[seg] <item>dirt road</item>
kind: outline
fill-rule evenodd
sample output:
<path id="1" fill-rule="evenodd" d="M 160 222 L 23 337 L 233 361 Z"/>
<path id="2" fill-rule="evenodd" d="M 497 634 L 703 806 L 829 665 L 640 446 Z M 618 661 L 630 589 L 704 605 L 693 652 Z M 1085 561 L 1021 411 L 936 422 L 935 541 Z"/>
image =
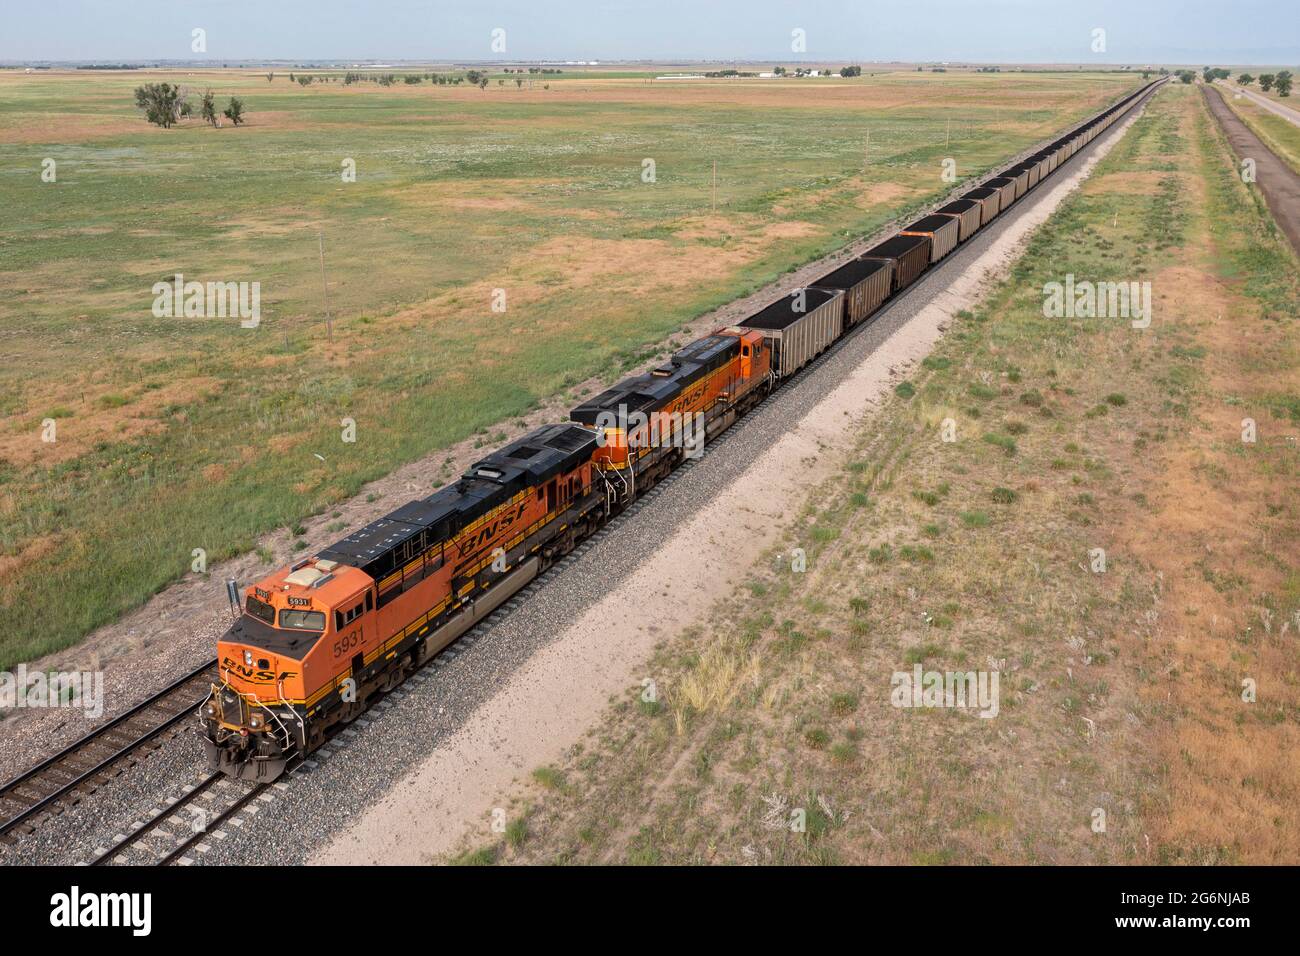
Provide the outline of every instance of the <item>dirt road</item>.
<path id="1" fill-rule="evenodd" d="M 1270 150 L 1262 142 L 1236 115 L 1224 100 L 1222 93 L 1202 89 L 1209 107 L 1223 129 L 1236 155 L 1243 160 L 1254 160 L 1256 183 L 1275 219 L 1295 250 L 1300 254 L 1300 176 Z"/>

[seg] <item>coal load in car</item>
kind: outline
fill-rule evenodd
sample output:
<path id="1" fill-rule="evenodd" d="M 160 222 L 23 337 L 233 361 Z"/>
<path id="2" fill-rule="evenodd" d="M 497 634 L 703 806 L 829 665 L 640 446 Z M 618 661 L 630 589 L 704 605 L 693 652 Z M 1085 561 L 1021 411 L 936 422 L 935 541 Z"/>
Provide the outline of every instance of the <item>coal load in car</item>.
<path id="1" fill-rule="evenodd" d="M 912 236 L 896 235 L 867 251 L 861 258 L 881 259 L 893 262 L 894 281 L 893 286 L 894 292 L 907 288 L 925 271 L 930 261 L 930 238 L 923 236 Z"/>
<path id="2" fill-rule="evenodd" d="M 838 290 L 844 293 L 842 303 L 845 327 L 851 326 L 869 317 L 890 294 L 892 283 L 892 268 L 889 262 L 877 259 L 856 259 L 844 264 L 812 283 L 813 287 L 830 290 Z"/>
<path id="3" fill-rule="evenodd" d="M 957 199 L 936 210 L 936 214 L 950 216 L 956 218 L 959 223 L 959 242 L 964 242 L 980 228 L 981 222 L 982 205 L 979 200 L 971 199 Z"/>
<path id="4" fill-rule="evenodd" d="M 794 290 L 747 319 L 736 324 L 739 328 L 756 330 L 763 334 L 765 342 L 772 352 L 772 370 L 779 379 L 789 377 L 822 352 L 839 337 L 843 330 L 843 292 L 809 287 Z"/>
<path id="5" fill-rule="evenodd" d="M 903 236 L 925 236 L 931 240 L 930 261 L 937 262 L 954 249 L 959 242 L 960 223 L 951 216 L 931 214 L 907 226 L 899 233 Z"/>
<path id="6" fill-rule="evenodd" d="M 999 215 L 1001 208 L 1001 194 L 1000 190 L 982 186 L 971 190 L 964 194 L 960 199 L 978 201 L 981 206 L 981 227 L 988 225 L 991 221 Z"/>
<path id="7" fill-rule="evenodd" d="M 998 189 L 1000 196 L 1000 206 L 1002 211 L 1006 211 L 1017 197 L 1015 180 L 1006 175 L 987 180 L 984 185 L 988 188 Z"/>

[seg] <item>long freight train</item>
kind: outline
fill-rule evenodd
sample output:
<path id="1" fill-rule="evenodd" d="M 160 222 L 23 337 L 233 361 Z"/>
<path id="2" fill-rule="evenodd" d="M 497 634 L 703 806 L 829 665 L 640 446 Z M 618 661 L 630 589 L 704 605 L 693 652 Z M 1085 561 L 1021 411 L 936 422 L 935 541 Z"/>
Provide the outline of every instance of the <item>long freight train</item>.
<path id="1" fill-rule="evenodd" d="M 544 426 L 481 459 L 455 483 L 371 523 L 320 552 L 249 586 L 242 595 L 242 613 L 218 642 L 219 681 L 201 708 L 202 732 L 210 766 L 240 778 L 272 781 L 366 709 L 373 696 L 390 689 L 557 561 L 854 327 L 869 321 L 884 305 L 1045 179 L 1158 85 L 1157 80 L 1019 162 L 807 286 L 782 297 L 747 319 L 689 344 L 660 367 L 626 380 L 572 410 L 569 422 Z"/>

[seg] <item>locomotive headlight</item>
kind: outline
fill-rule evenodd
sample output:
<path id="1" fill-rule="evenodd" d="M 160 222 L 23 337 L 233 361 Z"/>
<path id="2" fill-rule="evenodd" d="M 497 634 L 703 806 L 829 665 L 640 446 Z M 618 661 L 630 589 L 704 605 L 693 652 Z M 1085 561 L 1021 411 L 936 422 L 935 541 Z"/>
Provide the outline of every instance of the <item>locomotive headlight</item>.
<path id="1" fill-rule="evenodd" d="M 253 663 L 253 656 L 251 650 L 246 649 L 243 653 L 243 657 L 245 665 L 251 667 Z"/>
<path id="2" fill-rule="evenodd" d="M 218 708 L 213 702 L 207 702 L 202 709 L 203 716 L 208 719 L 216 719 L 218 715 Z"/>
<path id="3" fill-rule="evenodd" d="M 255 730 L 260 729 L 264 726 L 265 722 L 263 715 L 259 712 L 253 712 L 249 718 L 249 728 Z"/>

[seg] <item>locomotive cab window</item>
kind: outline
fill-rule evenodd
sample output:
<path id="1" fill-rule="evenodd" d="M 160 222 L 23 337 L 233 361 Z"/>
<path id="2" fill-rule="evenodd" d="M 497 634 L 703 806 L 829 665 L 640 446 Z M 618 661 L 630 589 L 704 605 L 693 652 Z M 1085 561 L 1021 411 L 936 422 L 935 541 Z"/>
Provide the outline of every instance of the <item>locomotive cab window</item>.
<path id="1" fill-rule="evenodd" d="M 310 611 L 298 609 L 281 609 L 279 616 L 279 627 L 285 628 L 315 631 L 323 631 L 325 627 L 325 616 L 323 611 Z"/>
<path id="2" fill-rule="evenodd" d="M 268 624 L 274 625 L 275 619 L 275 611 L 272 606 L 250 595 L 246 599 L 246 612 Z"/>
<path id="3" fill-rule="evenodd" d="M 349 624 L 360 616 L 363 612 L 365 607 L 365 603 L 358 603 L 357 605 L 347 610 L 336 610 L 334 613 L 336 630 L 341 631 Z"/>

